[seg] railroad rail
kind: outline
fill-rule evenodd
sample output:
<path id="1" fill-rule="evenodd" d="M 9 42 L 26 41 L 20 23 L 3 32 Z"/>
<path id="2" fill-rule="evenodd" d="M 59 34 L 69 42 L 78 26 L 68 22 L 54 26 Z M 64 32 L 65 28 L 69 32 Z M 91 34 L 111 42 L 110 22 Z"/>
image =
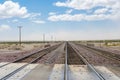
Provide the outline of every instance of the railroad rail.
<path id="1" fill-rule="evenodd" d="M 44 62 L 46 63 L 52 63 L 56 61 L 54 59 L 58 58 L 59 54 L 53 53 L 51 57 L 50 55 L 47 59 L 48 60 Z M 62 45 L 59 47 L 60 48 Z M 57 50 L 57 49 L 56 48 L 56 50 Z"/>
<path id="2" fill-rule="evenodd" d="M 61 44 L 56 44 L 58 45 L 54 45 L 50 47 L 47 47 L 41 50 L 37 50 L 33 52 L 30 52 L 30 54 L 26 55 L 23 57 L 21 57 L 13 61 L 0 66 L 0 68 L 1 68 L 12 63 L 19 62 L 22 60 L 27 59 L 25 58 L 29 58 L 29 57 L 41 52 L 48 50 L 49 48 L 59 46 Z"/>
<path id="3" fill-rule="evenodd" d="M 114 56 L 113 53 L 106 51 L 94 48 L 95 47 L 85 46 L 87 45 L 77 44 L 85 48 L 86 49 L 96 53 L 101 56 L 106 58 L 110 60 L 117 61 L 119 64 L 120 62 L 120 58 L 118 58 L 119 56 L 118 55 Z M 99 53 L 98 54 L 98 52 L 99 52 Z M 104 53 L 105 53 L 105 54 L 104 55 Z"/>
<path id="4" fill-rule="evenodd" d="M 67 60 L 68 56 L 67 58 L 68 53 L 67 46 L 68 43 L 66 41 L 65 50 L 65 61 L 64 74 L 64 80 L 68 80 L 68 60 L 67 62 L 68 58 Z"/>
<path id="5" fill-rule="evenodd" d="M 44 55 L 43 56 L 47 54 L 45 53 L 49 53 L 54 50 L 59 46 L 57 45 L 55 46 L 53 46 L 48 48 L 41 51 L 28 56 L 23 58 L 16 61 L 14 61 L 14 63 L 19 62 L 30 62 L 33 58 L 33 60 L 36 59 L 37 55 L 38 56 Z M 37 62 L 37 60 L 33 62 L 33 63 Z M 38 57 L 38 59 L 39 59 L 39 58 Z"/>
<path id="6" fill-rule="evenodd" d="M 68 74 L 69 75 L 68 71 L 69 69 L 69 65 L 74 64 L 79 64 L 77 63 L 83 64 L 88 66 L 88 68 L 92 70 L 99 79 L 100 80 L 106 80 L 103 76 L 103 75 L 99 73 L 100 72 L 96 70 L 94 66 L 90 64 L 88 60 L 82 55 L 81 55 L 79 51 L 76 46 L 72 44 L 74 43 L 65 42 L 64 50 L 65 52 L 64 61 L 63 59 L 64 63 L 64 80 L 69 80 Z M 51 48 L 46 48 L 42 50 L 36 51 L 36 53 L 31 53 L 30 55 L 24 56 L 24 57 L 14 61 L 14 63 L 17 62 L 27 62 L 27 61 L 29 62 L 24 65 L 20 67 L 12 72 L 8 74 L 2 78 L 0 80 L 5 80 L 9 78 L 21 70 L 27 66 L 32 63 L 35 63 L 36 62 L 50 52 L 57 48 L 60 44 L 59 44 L 55 46 L 54 46 Z M 49 58 L 52 59 L 56 56 L 54 53 L 54 55 Z M 71 57 L 72 56 L 74 57 Z M 73 63 L 70 63 L 71 62 Z"/>
<path id="7" fill-rule="evenodd" d="M 22 66 L 10 73 L 1 78 L 0 80 L 6 80 L 21 70 L 32 63 L 36 62 L 36 60 L 37 62 L 39 58 L 40 59 L 48 53 L 50 52 L 48 51 L 48 52 L 37 56 L 32 59 L 30 60 L 32 61 L 30 61 L 24 65 Z M 54 46 L 56 47 L 52 46 L 53 47 L 52 50 L 51 50 L 52 49 L 50 48 L 46 48 L 35 53 L 33 53 L 29 55 L 15 61 L 13 62 L 20 62 L 27 58 L 27 59 L 31 57 L 30 56 L 34 57 L 32 56 L 35 55 L 38 53 L 43 52 L 41 51 L 45 51 L 49 49 L 50 49 L 50 50 L 52 51 L 53 50 L 57 48 L 60 44 L 58 45 Z M 9 64 L 10 64 L 10 63 L 9 62 Z"/>
<path id="8" fill-rule="evenodd" d="M 87 60 L 88 59 L 86 59 L 82 56 L 78 50 L 69 43 L 72 48 L 73 50 L 74 48 L 74 50 L 83 61 L 88 67 L 90 69 L 96 74 L 96 77 L 97 75 L 99 79 L 102 80 L 107 80 L 101 75 L 103 74 L 101 74 L 95 69 L 93 65 L 90 64 Z"/>

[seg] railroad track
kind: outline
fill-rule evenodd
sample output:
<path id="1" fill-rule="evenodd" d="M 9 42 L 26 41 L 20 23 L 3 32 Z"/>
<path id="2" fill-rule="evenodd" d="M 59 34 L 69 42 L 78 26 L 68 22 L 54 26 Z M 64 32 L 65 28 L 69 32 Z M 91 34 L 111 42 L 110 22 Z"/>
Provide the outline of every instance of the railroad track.
<path id="1" fill-rule="evenodd" d="M 64 49 L 65 49 L 65 61 L 64 74 L 64 80 L 68 80 L 68 57 L 67 57 L 68 55 L 68 51 L 67 46 L 68 48 L 67 44 L 69 43 L 66 43 L 66 45 Z"/>
<path id="2" fill-rule="evenodd" d="M 45 62 L 45 63 L 49 63 L 52 64 L 50 63 L 54 64 L 65 63 L 63 61 L 65 60 L 61 60 L 61 57 L 59 56 L 64 55 L 64 51 L 65 43 L 63 44 L 58 48 L 54 51 L 53 50 L 53 54 L 52 52 L 50 56 L 49 54 L 49 56 Z M 59 59 L 59 63 L 58 61 Z"/>
<path id="3" fill-rule="evenodd" d="M 71 65 L 85 65 L 85 64 L 82 59 L 77 55 L 79 54 L 76 54 L 76 52 L 68 42 L 67 44 L 67 48 L 68 56 L 67 54 L 68 60 L 68 64 Z"/>
<path id="4" fill-rule="evenodd" d="M 94 67 L 94 66 L 89 63 L 85 57 L 81 55 L 79 51 L 72 43 L 66 42 L 64 48 L 63 48 L 65 52 L 64 57 L 64 80 L 69 80 L 69 76 L 68 78 L 69 72 L 68 73 L 69 69 L 69 65 L 87 65 L 90 70 L 96 74 L 96 75 L 99 79 L 100 80 L 106 80 L 101 73 L 97 71 Z M 47 54 L 56 49 L 60 44 L 58 45 L 51 47 L 53 48 L 48 48 L 38 51 L 35 53 L 33 53 L 29 55 L 19 59 L 15 61 L 14 62 L 14 63 L 18 63 L 18 62 L 22 63 L 25 62 L 26 64 L 18 68 L 12 72 L 1 78 L 0 80 L 6 80 L 8 79 L 15 74 L 20 71 L 27 66 L 32 63 L 35 63 L 36 62 Z M 58 54 L 55 54 L 51 56 L 51 57 L 47 60 L 52 61 L 52 59 L 58 57 Z"/>
<path id="5" fill-rule="evenodd" d="M 49 52 L 53 50 L 53 49 L 50 48 L 56 48 L 54 47 L 61 45 L 59 44 L 58 44 L 56 45 L 42 49 L 43 50 L 37 50 L 33 52 L 32 52 L 29 54 L 23 57 L 20 57 L 20 58 L 13 61 L 0 66 L 0 68 L 1 68 L 12 63 L 20 62 L 24 61 L 22 62 L 28 62 L 26 60 L 30 58 L 31 57 L 36 58 L 34 57 L 39 54 L 36 53 L 38 53 L 45 52 L 43 51 Z M 41 55 L 42 54 L 40 54 L 40 55 Z M 31 58 L 31 59 L 32 59 L 33 58 Z"/>
<path id="6" fill-rule="evenodd" d="M 88 68 L 92 70 L 100 80 L 107 80 L 101 75 L 103 74 L 101 74 L 95 69 L 93 65 L 92 65 L 81 55 L 80 54 L 78 50 L 69 43 L 66 43 L 66 47 L 65 56 L 65 62 L 64 75 L 64 80 L 68 80 L 68 69 L 69 67 L 68 64 L 69 66 L 68 59 L 69 61 L 68 57 L 69 53 L 68 54 L 69 50 L 68 52 L 69 48 L 72 49 L 76 52 L 73 54 L 77 54 L 81 60 L 82 60 L 84 64 L 88 66 Z M 69 47 L 68 48 L 68 46 L 69 46 Z M 70 48 L 70 47 L 71 47 L 72 48 Z M 81 65 L 81 62 L 80 63 Z"/>
<path id="7" fill-rule="evenodd" d="M 114 53 L 113 53 L 106 51 L 98 49 L 91 47 L 79 44 L 78 45 L 86 49 L 87 50 L 92 51 L 92 52 L 97 54 L 101 56 L 110 60 L 112 60 L 116 62 L 120 63 L 120 60 L 119 55 L 115 56 Z"/>
<path id="8" fill-rule="evenodd" d="M 49 48 L 43 50 L 39 52 L 34 53 L 34 54 L 24 57 L 18 60 L 14 61 L 14 63 L 20 63 L 24 62 L 27 63 L 25 62 L 29 63 L 30 61 L 35 59 L 39 56 L 42 56 L 40 58 L 47 54 L 48 53 L 49 53 L 54 50 L 59 46 L 57 45 L 55 46 L 53 46 Z M 39 58 L 33 62 L 31 63 L 36 63 L 39 59 Z"/>
<path id="9" fill-rule="evenodd" d="M 14 63 L 19 62 L 27 62 L 27 63 L 20 67 L 8 74 L 1 78 L 0 80 L 6 80 L 15 74 L 20 71 L 24 68 L 31 64 L 31 63 L 35 63 L 36 62 L 44 56 L 54 50 L 59 46 L 61 45 L 59 44 L 60 45 L 56 45 L 49 48 L 46 48 L 42 50 L 38 51 L 35 53 L 33 53 L 24 57 L 14 61 Z M 7 64 L 3 66 L 1 67 L 3 67 L 10 64 L 11 63 Z"/>

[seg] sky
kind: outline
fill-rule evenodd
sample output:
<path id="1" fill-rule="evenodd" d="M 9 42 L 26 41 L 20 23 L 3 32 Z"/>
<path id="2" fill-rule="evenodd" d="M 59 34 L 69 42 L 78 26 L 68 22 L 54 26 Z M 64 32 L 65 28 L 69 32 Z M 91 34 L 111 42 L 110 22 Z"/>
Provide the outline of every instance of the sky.
<path id="1" fill-rule="evenodd" d="M 22 40 L 28 41 L 33 40 L 38 40 L 42 41 L 43 39 L 43 35 L 45 35 L 45 40 L 94 40 L 113 39 L 120 39 L 120 0 L 0 0 L 0 41 L 15 41 L 19 39 L 19 37 L 18 26 L 22 26 Z"/>

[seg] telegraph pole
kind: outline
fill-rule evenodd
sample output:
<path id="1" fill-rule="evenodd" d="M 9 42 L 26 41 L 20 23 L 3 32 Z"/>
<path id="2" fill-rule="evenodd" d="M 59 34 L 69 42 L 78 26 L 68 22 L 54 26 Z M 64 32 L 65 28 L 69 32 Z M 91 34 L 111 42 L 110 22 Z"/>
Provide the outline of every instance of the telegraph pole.
<path id="1" fill-rule="evenodd" d="M 45 43 L 45 34 L 43 34 L 43 43 Z"/>
<path id="2" fill-rule="evenodd" d="M 19 44 L 21 47 L 21 30 L 22 26 L 18 26 L 19 32 Z"/>

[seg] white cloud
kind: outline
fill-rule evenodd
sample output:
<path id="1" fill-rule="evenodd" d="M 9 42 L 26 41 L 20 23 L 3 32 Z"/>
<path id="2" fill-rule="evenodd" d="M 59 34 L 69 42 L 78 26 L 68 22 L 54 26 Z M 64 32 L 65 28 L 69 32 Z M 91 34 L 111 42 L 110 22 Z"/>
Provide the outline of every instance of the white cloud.
<path id="1" fill-rule="evenodd" d="M 63 14 L 55 14 L 48 17 L 48 20 L 53 21 L 77 21 L 86 20 L 88 21 L 93 20 L 91 21 L 98 20 L 103 20 L 107 19 L 114 20 L 119 20 L 120 18 L 120 0 L 68 0 L 65 2 L 57 2 L 53 5 L 55 5 L 59 7 L 65 7 L 72 8 L 72 10 L 71 11 L 67 11 Z M 87 12 L 83 13 L 73 14 L 73 15 L 69 13 L 71 13 L 73 9 L 75 10 L 82 11 L 80 10 L 84 10 Z M 91 12 L 90 14 L 86 14 L 89 13 L 90 10 Z M 100 8 L 97 8 L 98 7 Z"/>
<path id="2" fill-rule="evenodd" d="M 119 3 L 120 5 L 120 0 L 68 0 L 70 1 L 62 2 L 56 2 L 55 5 L 61 7 L 61 6 L 66 7 L 67 7 L 80 10 L 82 9 L 86 9 L 84 10 L 88 9 L 95 8 L 93 7 L 99 6 L 111 8 L 117 7 L 116 8 L 120 7 Z"/>
<path id="3" fill-rule="evenodd" d="M 10 30 L 11 29 L 9 25 L 2 24 L 4 25 L 0 25 L 0 31 Z"/>
<path id="4" fill-rule="evenodd" d="M 0 17 L 1 19 L 8 18 L 16 17 L 25 18 L 29 16 L 29 13 L 28 15 L 26 7 L 21 7 L 19 4 L 19 3 L 8 0 L 9 1 L 6 1 L 2 4 L 0 4 Z"/>
<path id="5" fill-rule="evenodd" d="M 109 9 L 104 8 L 100 9 L 99 9 L 94 12 L 96 14 L 103 14 L 109 11 L 107 10 Z"/>
<path id="6" fill-rule="evenodd" d="M 40 16 L 41 16 L 41 13 L 30 13 L 29 19 L 31 20 L 36 19 Z"/>
<path id="7" fill-rule="evenodd" d="M 66 14 L 70 14 L 73 10 L 71 9 L 69 10 L 68 11 L 67 9 Z"/>
<path id="8" fill-rule="evenodd" d="M 53 12 L 49 12 L 49 15 L 55 15 L 57 13 Z"/>
<path id="9" fill-rule="evenodd" d="M 39 20 L 35 20 L 31 22 L 39 24 L 41 24 L 45 23 L 45 21 Z"/>
<path id="10" fill-rule="evenodd" d="M 28 19 L 31 20 L 29 21 L 37 24 L 42 24 L 46 22 L 40 19 L 41 13 L 30 13 L 30 15 Z"/>
<path id="11" fill-rule="evenodd" d="M 64 14 L 60 15 L 54 15 L 49 17 L 48 20 L 53 21 L 78 21 L 82 20 L 85 16 L 81 15 L 82 14 L 74 15 L 67 14 Z"/>
<path id="12" fill-rule="evenodd" d="M 71 14 L 61 14 L 61 15 L 53 15 L 53 16 L 48 17 L 48 20 L 50 20 L 50 21 L 81 21 L 81 20 L 94 21 L 95 20 L 113 19 L 114 17 L 115 19 L 117 18 L 116 16 L 111 16 L 111 15 L 104 15 L 104 14 L 94 14 L 95 15 L 75 14 L 75 15 L 71 15 Z M 116 18 L 115 18 L 116 17 Z"/>
<path id="13" fill-rule="evenodd" d="M 15 19 L 11 21 L 14 23 L 18 22 L 18 19 Z"/>

